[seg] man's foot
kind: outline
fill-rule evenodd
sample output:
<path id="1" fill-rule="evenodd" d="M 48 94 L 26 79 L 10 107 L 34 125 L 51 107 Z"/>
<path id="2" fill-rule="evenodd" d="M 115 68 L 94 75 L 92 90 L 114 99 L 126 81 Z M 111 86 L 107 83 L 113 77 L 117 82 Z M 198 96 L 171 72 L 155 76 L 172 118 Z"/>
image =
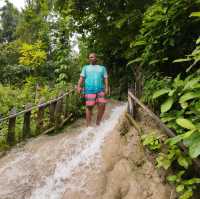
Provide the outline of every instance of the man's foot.
<path id="1" fill-rule="evenodd" d="M 96 122 L 96 126 L 100 126 L 100 122 Z"/>

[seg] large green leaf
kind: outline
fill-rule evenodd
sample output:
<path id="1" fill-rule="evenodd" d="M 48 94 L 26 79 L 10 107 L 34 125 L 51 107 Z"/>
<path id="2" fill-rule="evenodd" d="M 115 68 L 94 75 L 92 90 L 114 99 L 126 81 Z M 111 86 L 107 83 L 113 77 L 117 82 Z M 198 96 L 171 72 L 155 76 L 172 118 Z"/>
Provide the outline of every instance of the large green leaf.
<path id="1" fill-rule="evenodd" d="M 180 199 L 190 199 L 193 195 L 193 191 L 189 189 L 184 192 L 183 193 L 179 198 Z"/>
<path id="2" fill-rule="evenodd" d="M 168 89 L 163 89 L 156 91 L 153 95 L 153 99 L 157 98 L 165 94 L 170 92 L 172 90 Z"/>
<path id="3" fill-rule="evenodd" d="M 183 139 L 187 139 L 187 138 L 191 137 L 196 130 L 194 129 L 192 130 L 190 130 L 183 134 L 182 133 Z"/>
<path id="4" fill-rule="evenodd" d="M 190 59 L 188 58 L 179 58 L 181 59 L 177 59 L 173 61 L 173 63 L 184 62 L 190 61 Z"/>
<path id="5" fill-rule="evenodd" d="M 196 42 L 196 44 L 200 44 L 200 37 L 199 37 Z"/>
<path id="6" fill-rule="evenodd" d="M 184 82 L 185 81 L 181 80 L 181 75 L 180 74 L 178 75 L 177 76 L 174 80 L 173 83 L 173 87 L 176 88 L 184 86 Z"/>
<path id="7" fill-rule="evenodd" d="M 182 103 L 192 99 L 200 97 L 200 93 L 193 92 L 189 92 L 185 94 L 180 97 L 179 102 L 180 103 Z"/>
<path id="8" fill-rule="evenodd" d="M 168 96 L 173 96 L 176 91 L 176 89 L 171 90 L 168 94 Z"/>
<path id="9" fill-rule="evenodd" d="M 136 46 L 141 46 L 146 44 L 146 41 L 144 40 L 137 40 L 139 41 L 134 41 L 131 43 L 131 47 Z"/>
<path id="10" fill-rule="evenodd" d="M 156 59 L 151 61 L 150 60 L 149 65 L 153 65 L 157 63 L 159 63 L 160 60 Z"/>
<path id="11" fill-rule="evenodd" d="M 157 163 L 157 167 L 159 168 L 163 167 L 166 171 L 171 165 L 171 160 L 167 158 L 167 155 L 162 153 L 156 158 Z"/>
<path id="12" fill-rule="evenodd" d="M 186 80 L 186 83 L 183 90 L 191 89 L 200 88 L 200 82 L 199 84 L 200 78 L 198 77 L 196 78 L 195 78 L 188 80 L 186 78 L 185 82 Z"/>
<path id="13" fill-rule="evenodd" d="M 190 162 L 188 158 L 184 156 L 180 155 L 182 156 L 179 156 L 178 160 L 177 160 L 180 166 L 184 167 L 186 170 L 189 166 Z"/>
<path id="14" fill-rule="evenodd" d="M 184 185 L 190 185 L 199 184 L 200 182 L 200 178 L 192 178 L 188 180 L 186 180 L 184 181 Z"/>
<path id="15" fill-rule="evenodd" d="M 165 123 L 175 119 L 177 117 L 171 116 L 162 116 L 161 121 Z"/>
<path id="16" fill-rule="evenodd" d="M 186 109 L 188 107 L 188 103 L 187 102 L 184 102 L 180 103 L 180 104 L 183 109 Z"/>
<path id="17" fill-rule="evenodd" d="M 198 139 L 196 139 L 194 143 L 189 147 L 189 154 L 191 158 L 197 158 L 200 154 L 200 137 L 199 135 Z"/>
<path id="18" fill-rule="evenodd" d="M 172 138 L 167 139 L 165 143 L 171 145 L 177 144 L 179 142 L 183 139 L 183 135 L 180 135 L 176 136 Z"/>
<path id="19" fill-rule="evenodd" d="M 142 60 L 142 58 L 138 57 L 140 58 L 137 58 L 133 60 L 131 60 L 131 61 L 127 63 L 127 67 L 128 66 L 134 63 L 141 62 Z"/>
<path id="20" fill-rule="evenodd" d="M 115 26 L 119 29 L 122 27 L 127 20 L 127 16 L 124 17 L 119 20 L 115 22 Z"/>
<path id="21" fill-rule="evenodd" d="M 175 137 L 167 139 L 165 143 L 170 145 L 174 145 L 181 141 L 190 137 L 195 131 L 196 130 L 189 130 L 189 131 L 183 134 L 175 136 Z"/>
<path id="22" fill-rule="evenodd" d="M 191 135 L 192 136 L 186 137 L 183 139 L 183 144 L 188 147 L 192 145 L 195 141 L 196 140 L 198 140 L 200 135 L 199 136 L 199 132 L 198 131 L 194 131 Z"/>
<path id="23" fill-rule="evenodd" d="M 192 17 L 200 17 L 200 12 L 194 12 L 189 16 Z"/>
<path id="24" fill-rule="evenodd" d="M 184 190 L 184 185 L 180 184 L 182 185 L 178 185 L 176 188 L 176 192 L 180 193 L 181 192 Z"/>
<path id="25" fill-rule="evenodd" d="M 173 98 L 174 97 L 169 97 L 161 106 L 161 113 L 164 113 L 170 110 L 172 106 L 174 101 Z"/>
<path id="26" fill-rule="evenodd" d="M 176 118 L 176 123 L 180 126 L 187 129 L 191 130 L 196 129 L 196 127 L 190 120 L 183 118 L 178 118 L 177 120 Z"/>
<path id="27" fill-rule="evenodd" d="M 167 180 L 170 182 L 176 182 L 177 178 L 177 176 L 175 175 L 169 175 L 171 176 L 167 176 Z"/>

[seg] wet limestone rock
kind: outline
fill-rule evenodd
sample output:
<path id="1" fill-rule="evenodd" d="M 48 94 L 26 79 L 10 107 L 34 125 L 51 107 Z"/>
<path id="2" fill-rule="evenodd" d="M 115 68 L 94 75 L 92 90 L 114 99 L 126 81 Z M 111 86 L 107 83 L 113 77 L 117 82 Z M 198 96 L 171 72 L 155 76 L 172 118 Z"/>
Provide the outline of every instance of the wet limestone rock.
<path id="1" fill-rule="evenodd" d="M 105 191 L 101 199 L 163 199 L 167 199 L 171 198 L 172 191 L 170 186 L 166 184 L 163 184 L 163 181 L 158 172 L 153 164 L 148 158 L 145 153 L 144 149 L 141 143 L 139 134 L 131 125 L 127 127 L 127 122 L 125 118 L 122 118 L 116 131 L 113 131 L 107 139 L 103 148 L 103 155 L 107 180 Z M 126 126 L 126 129 L 123 131 L 122 127 Z M 126 122 L 126 124 L 123 123 Z"/>

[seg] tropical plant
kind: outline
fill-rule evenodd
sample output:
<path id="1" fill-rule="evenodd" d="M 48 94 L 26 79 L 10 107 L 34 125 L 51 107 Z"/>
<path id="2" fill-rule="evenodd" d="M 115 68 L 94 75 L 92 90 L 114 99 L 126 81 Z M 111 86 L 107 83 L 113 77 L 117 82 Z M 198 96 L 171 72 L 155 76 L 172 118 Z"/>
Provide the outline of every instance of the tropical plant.
<path id="1" fill-rule="evenodd" d="M 183 170 L 181 171 L 180 171 L 175 175 L 168 176 L 167 179 L 169 182 L 175 184 L 176 188 L 176 192 L 179 193 L 179 199 L 188 199 L 192 197 L 193 195 L 194 190 L 197 189 L 197 185 L 200 184 L 200 178 L 196 178 L 184 179 L 184 177 L 185 171 Z"/>
<path id="2" fill-rule="evenodd" d="M 169 168 L 170 168 L 173 163 L 177 163 L 182 167 L 186 169 L 192 164 L 191 158 L 187 155 L 183 154 L 183 152 L 175 145 L 171 145 L 173 146 L 169 146 L 166 153 L 161 152 L 157 158 L 156 157 L 157 166 L 158 168 L 162 167 L 167 170 Z"/>
<path id="3" fill-rule="evenodd" d="M 145 146 L 147 146 L 147 148 L 153 151 L 155 151 L 161 148 L 161 144 L 160 137 L 158 135 L 157 136 L 155 132 L 150 132 L 152 133 L 145 134 L 141 136 L 142 144 Z"/>
<path id="4" fill-rule="evenodd" d="M 36 69 L 42 65 L 46 61 L 47 57 L 47 55 L 44 49 L 44 45 L 43 44 L 41 41 L 37 41 L 35 44 L 31 44 L 23 43 L 20 49 L 20 54 L 19 63 L 28 67 L 31 69 Z"/>
<path id="5" fill-rule="evenodd" d="M 0 43 L 5 43 L 10 42 L 16 39 L 16 27 L 20 18 L 20 14 L 16 7 L 14 7 L 14 5 L 7 0 L 5 1 L 5 5 L 1 8 L 0 9 L 0 25 L 1 23 L 0 30 Z"/>
<path id="6" fill-rule="evenodd" d="M 197 72 L 189 76 L 182 80 L 179 74 L 176 78 L 175 78 L 170 87 L 156 91 L 153 96 L 153 98 L 157 98 L 163 96 L 167 96 L 167 99 L 162 103 L 161 108 L 161 117 L 162 121 L 166 123 L 169 127 L 175 130 L 178 136 L 169 140 L 169 144 L 176 144 L 182 140 L 189 148 L 189 153 L 192 158 L 196 157 L 200 154 L 200 150 L 198 146 L 200 145 L 200 136 L 198 136 L 200 128 L 200 116 L 199 118 L 200 110 L 199 108 L 200 104 L 200 81 L 199 70 Z"/>
<path id="7" fill-rule="evenodd" d="M 191 1 L 181 0 L 172 0 L 168 1 L 162 0 L 156 0 L 154 4 L 148 8 L 144 15 L 140 32 L 136 39 L 131 42 L 131 47 L 133 48 L 132 59 L 131 63 L 134 64 L 142 65 L 144 69 L 150 71 L 150 72 L 159 71 L 172 76 L 176 75 L 189 66 L 183 62 L 181 66 L 171 63 L 178 57 L 182 57 L 191 52 L 195 45 L 194 39 L 198 38 L 199 30 L 199 20 L 197 20 L 193 17 L 189 17 L 192 11 L 196 11 L 200 4 L 198 0 Z"/>

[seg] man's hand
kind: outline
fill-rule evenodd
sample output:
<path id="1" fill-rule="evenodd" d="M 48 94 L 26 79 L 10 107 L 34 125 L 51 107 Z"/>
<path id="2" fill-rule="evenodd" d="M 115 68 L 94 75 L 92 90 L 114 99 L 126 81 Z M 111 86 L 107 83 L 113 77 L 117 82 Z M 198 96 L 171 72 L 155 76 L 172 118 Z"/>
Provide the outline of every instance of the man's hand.
<path id="1" fill-rule="evenodd" d="M 77 90 L 78 94 L 80 94 L 82 89 L 80 86 L 77 86 Z"/>
<path id="2" fill-rule="evenodd" d="M 83 83 L 84 79 L 81 75 L 80 78 L 78 82 L 77 88 L 77 92 L 80 94 L 82 90 L 81 86 Z"/>

